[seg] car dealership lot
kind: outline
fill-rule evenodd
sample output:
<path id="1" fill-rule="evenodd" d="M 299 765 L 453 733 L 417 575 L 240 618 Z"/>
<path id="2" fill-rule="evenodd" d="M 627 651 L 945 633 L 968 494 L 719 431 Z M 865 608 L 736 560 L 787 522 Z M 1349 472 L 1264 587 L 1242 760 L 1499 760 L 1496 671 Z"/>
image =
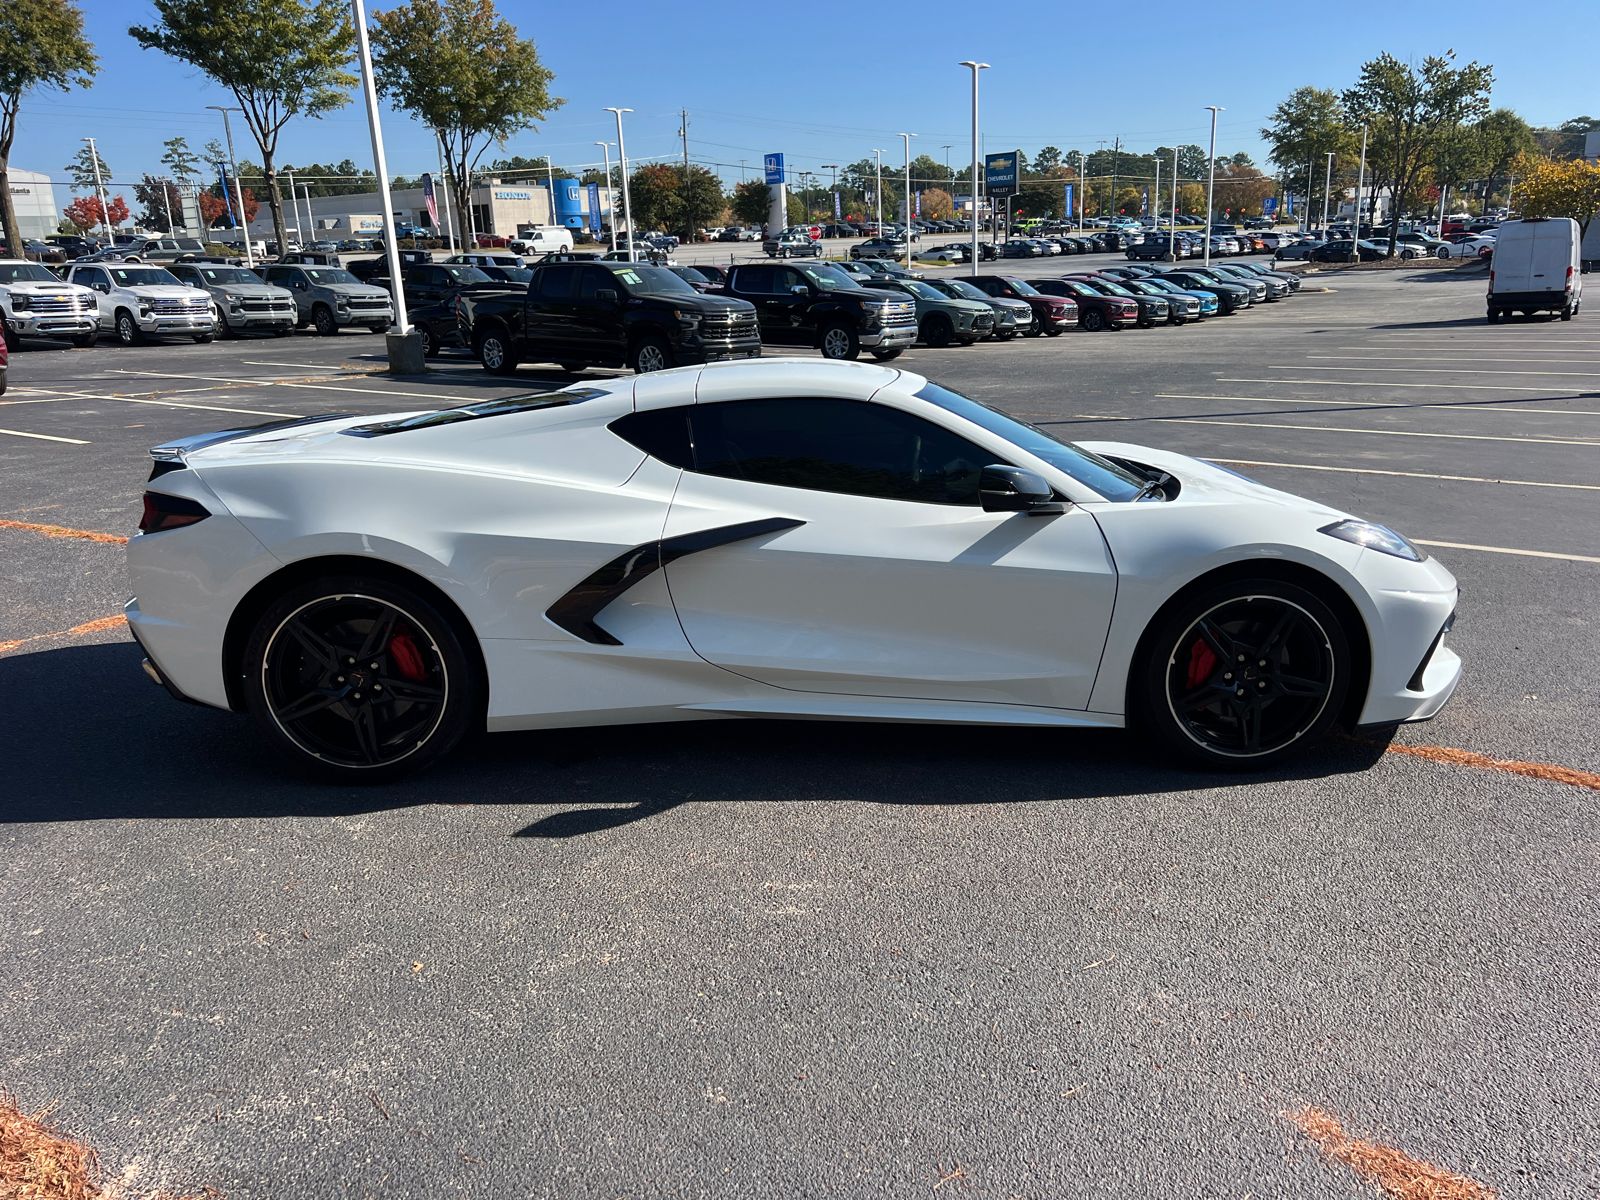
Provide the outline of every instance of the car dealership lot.
<path id="1" fill-rule="evenodd" d="M 424 379 L 381 375 L 381 338 L 340 337 L 19 353 L 0 411 L 0 545 L 8 580 L 1 611 L 0 698 L 9 735 L 0 847 L 1 1083 L 64 1103 L 60 1114 L 118 1162 L 137 1157 L 148 1181 L 217 1185 L 231 1196 L 902 1194 L 936 1185 L 984 1196 L 1344 1196 L 1351 1183 L 1298 1140 L 1278 1114 L 1305 1103 L 1516 1197 L 1582 1193 L 1595 1186 L 1593 790 L 1340 742 L 1267 776 L 1208 776 L 1159 763 L 1123 735 L 745 722 L 495 736 L 403 786 L 322 789 L 284 776 L 244 717 L 176 704 L 146 679 L 116 615 L 126 595 L 119 545 L 25 527 L 126 535 L 136 521 L 148 445 L 185 433 L 331 409 L 366 413 L 483 399 L 565 382 L 553 369 L 494 379 L 453 351 Z M 1464 591 L 1452 645 L 1467 663 L 1462 688 L 1438 719 L 1395 740 L 1599 773 L 1600 323 L 1483 324 L 1481 275 L 1319 274 L 1327 288 L 1202 324 L 905 353 L 898 365 L 1076 438 L 1115 438 L 1181 449 L 1400 529 L 1446 561 Z M 1110 257 L 982 265 L 986 273 L 1064 274 Z"/>

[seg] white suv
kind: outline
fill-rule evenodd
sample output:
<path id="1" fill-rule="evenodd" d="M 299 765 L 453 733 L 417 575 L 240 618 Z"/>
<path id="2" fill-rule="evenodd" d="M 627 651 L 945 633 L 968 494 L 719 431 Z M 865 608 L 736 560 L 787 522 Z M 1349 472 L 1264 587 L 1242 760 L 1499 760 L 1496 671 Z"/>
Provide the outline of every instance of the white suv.
<path id="1" fill-rule="evenodd" d="M 99 329 L 114 332 L 123 345 L 140 345 L 148 336 L 187 335 L 197 342 L 213 342 L 216 332 L 216 309 L 208 292 L 181 283 L 163 267 L 112 262 L 101 264 L 72 264 L 67 281 L 92 289 L 98 296 Z"/>
<path id="2" fill-rule="evenodd" d="M 96 294 L 87 288 L 63 282 L 56 274 L 40 264 L 24 260 L 0 260 L 0 316 L 6 348 L 13 351 L 20 337 L 48 337 L 69 339 L 82 348 L 92 345 L 98 337 L 99 325 Z"/>

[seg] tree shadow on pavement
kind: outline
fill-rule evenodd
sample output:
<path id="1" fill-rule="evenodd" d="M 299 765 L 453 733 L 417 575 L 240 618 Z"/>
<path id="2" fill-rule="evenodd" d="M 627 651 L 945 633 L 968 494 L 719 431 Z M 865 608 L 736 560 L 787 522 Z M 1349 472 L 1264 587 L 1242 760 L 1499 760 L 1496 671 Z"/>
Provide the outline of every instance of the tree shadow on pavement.
<path id="1" fill-rule="evenodd" d="M 475 738 L 437 766 L 411 779 L 381 787 L 331 786 L 296 775 L 259 738 L 249 717 L 175 702 L 139 670 L 140 650 L 128 642 L 68 647 L 0 658 L 0 726 L 5 732 L 0 823 L 100 820 L 238 819 L 341 816 L 431 804 L 550 805 L 559 811 L 537 814 L 519 836 L 559 839 L 587 835 L 662 814 L 686 802 L 839 800 L 896 805 L 1016 803 L 1172 792 L 1344 775 L 1364 771 L 1383 754 L 1383 746 L 1330 738 L 1291 765 L 1255 774 L 1207 773 L 1171 763 L 1122 731 L 1072 731 L 852 722 L 722 720 L 500 734 Z"/>

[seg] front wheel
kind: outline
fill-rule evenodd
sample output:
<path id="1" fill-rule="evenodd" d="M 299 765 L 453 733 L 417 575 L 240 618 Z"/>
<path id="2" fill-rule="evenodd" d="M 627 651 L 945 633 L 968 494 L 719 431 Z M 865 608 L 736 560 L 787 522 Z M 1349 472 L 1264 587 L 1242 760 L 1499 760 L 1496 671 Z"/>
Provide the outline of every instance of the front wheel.
<path id="1" fill-rule="evenodd" d="M 1090 308 L 1080 316 L 1080 324 L 1085 331 L 1092 332 L 1098 332 L 1103 330 L 1106 324 L 1104 316 L 1098 309 Z"/>
<path id="2" fill-rule="evenodd" d="M 450 750 L 471 727 L 479 711 L 479 690 L 472 661 L 450 622 L 426 598 L 403 586 L 372 578 L 331 575 L 291 588 L 266 608 L 251 631 L 243 664 L 246 705 L 266 740 L 299 767 L 342 784 L 385 782 L 425 767 Z"/>
<path id="3" fill-rule="evenodd" d="M 313 312 L 313 324 L 318 335 L 323 336 L 334 336 L 339 332 L 338 325 L 331 310 L 324 306 L 318 306 Z"/>
<path id="4" fill-rule="evenodd" d="M 509 375 L 515 372 L 517 365 L 517 360 L 510 347 L 509 339 L 502 330 L 492 329 L 483 333 L 478 342 L 478 354 L 481 364 L 486 372 L 496 375 Z"/>
<path id="5" fill-rule="evenodd" d="M 827 327 L 822 333 L 820 339 L 820 349 L 825 358 L 842 361 L 853 361 L 859 357 L 860 349 L 859 339 L 855 331 L 847 325 L 838 324 Z"/>
<path id="6" fill-rule="evenodd" d="M 130 313 L 124 311 L 117 314 L 115 328 L 118 339 L 122 344 L 132 346 L 141 344 L 145 341 L 144 333 Z"/>
<path id="7" fill-rule="evenodd" d="M 440 351 L 440 345 L 437 337 L 428 325 L 418 324 L 415 328 L 421 340 L 424 356 L 432 358 L 438 355 Z"/>
<path id="8" fill-rule="evenodd" d="M 205 344 L 212 343 L 215 339 L 215 334 L 211 332 L 201 333 L 193 335 L 193 341 L 198 344 Z"/>
<path id="9" fill-rule="evenodd" d="M 898 347 L 893 349 L 875 350 L 872 351 L 872 357 L 879 363 L 887 362 L 897 358 L 903 353 L 904 348 Z"/>
<path id="10" fill-rule="evenodd" d="M 921 334 L 922 340 L 929 348 L 942 348 L 948 346 L 954 338 L 954 332 L 950 320 L 942 314 L 932 314 L 924 321 Z"/>
<path id="11" fill-rule="evenodd" d="M 1448 249 L 1445 247 L 1439 247 L 1436 252 L 1436 256 L 1441 260 L 1447 260 L 1450 256 Z"/>
<path id="12" fill-rule="evenodd" d="M 98 330 L 93 332 L 83 334 L 72 337 L 71 342 L 77 348 L 91 348 L 97 344 L 99 336 Z"/>
<path id="13" fill-rule="evenodd" d="M 1131 686 L 1139 721 L 1174 753 L 1217 769 L 1252 769 L 1282 761 L 1303 751 L 1326 731 L 1338 715 L 1349 687 L 1350 657 L 1346 635 L 1337 617 L 1319 597 L 1304 589 L 1277 580 L 1249 579 L 1224 584 L 1190 598 L 1152 629 Z"/>
<path id="14" fill-rule="evenodd" d="M 671 348 L 663 338 L 651 334 L 639 341 L 633 352 L 633 369 L 638 373 L 648 373 L 668 369 L 675 365 Z"/>

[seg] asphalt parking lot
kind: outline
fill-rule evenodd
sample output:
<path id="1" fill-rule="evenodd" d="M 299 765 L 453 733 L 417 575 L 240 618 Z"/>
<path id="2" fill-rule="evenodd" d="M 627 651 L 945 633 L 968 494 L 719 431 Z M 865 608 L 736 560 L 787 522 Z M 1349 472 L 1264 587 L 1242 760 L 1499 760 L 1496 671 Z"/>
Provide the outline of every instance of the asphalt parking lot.
<path id="1" fill-rule="evenodd" d="M 313 412 L 410 410 L 564 384 L 555 369 L 493 379 L 452 351 L 424 378 L 382 374 L 382 338 L 365 334 L 74 350 L 37 344 L 12 358 L 10 391 L 0 401 L 0 708 L 6 733 L 0 802 L 0 1083 L 43 1103 L 146 1186 L 218 1187 L 230 1197 L 911 1195 L 933 1190 L 985 1197 L 1330 1197 L 1364 1193 L 1281 1116 L 1309 1103 L 1358 1131 L 1518 1198 L 1600 1192 L 1595 814 L 1600 801 L 1600 317 L 1485 325 L 1481 273 L 1436 270 L 1322 273 L 1314 291 L 1204 324 L 905 353 L 901 365 L 1079 440 L 1116 439 L 1176 448 L 1401 530 L 1447 563 L 1464 589 L 1452 644 L 1466 663 L 1462 688 L 1435 722 L 1400 730 L 1394 747 L 1334 739 L 1287 770 L 1252 776 L 1209 776 L 1162 764 L 1126 735 L 758 722 L 497 735 L 409 783 L 379 790 L 325 789 L 285 776 L 244 717 L 176 704 L 145 678 L 118 614 L 128 592 L 117 541 L 136 525 L 148 446 L 180 434 Z M 1447 761 L 1431 747 L 1566 769 L 1572 783 Z M 1056 275 L 1093 261 L 1054 259 L 1019 272 Z"/>

